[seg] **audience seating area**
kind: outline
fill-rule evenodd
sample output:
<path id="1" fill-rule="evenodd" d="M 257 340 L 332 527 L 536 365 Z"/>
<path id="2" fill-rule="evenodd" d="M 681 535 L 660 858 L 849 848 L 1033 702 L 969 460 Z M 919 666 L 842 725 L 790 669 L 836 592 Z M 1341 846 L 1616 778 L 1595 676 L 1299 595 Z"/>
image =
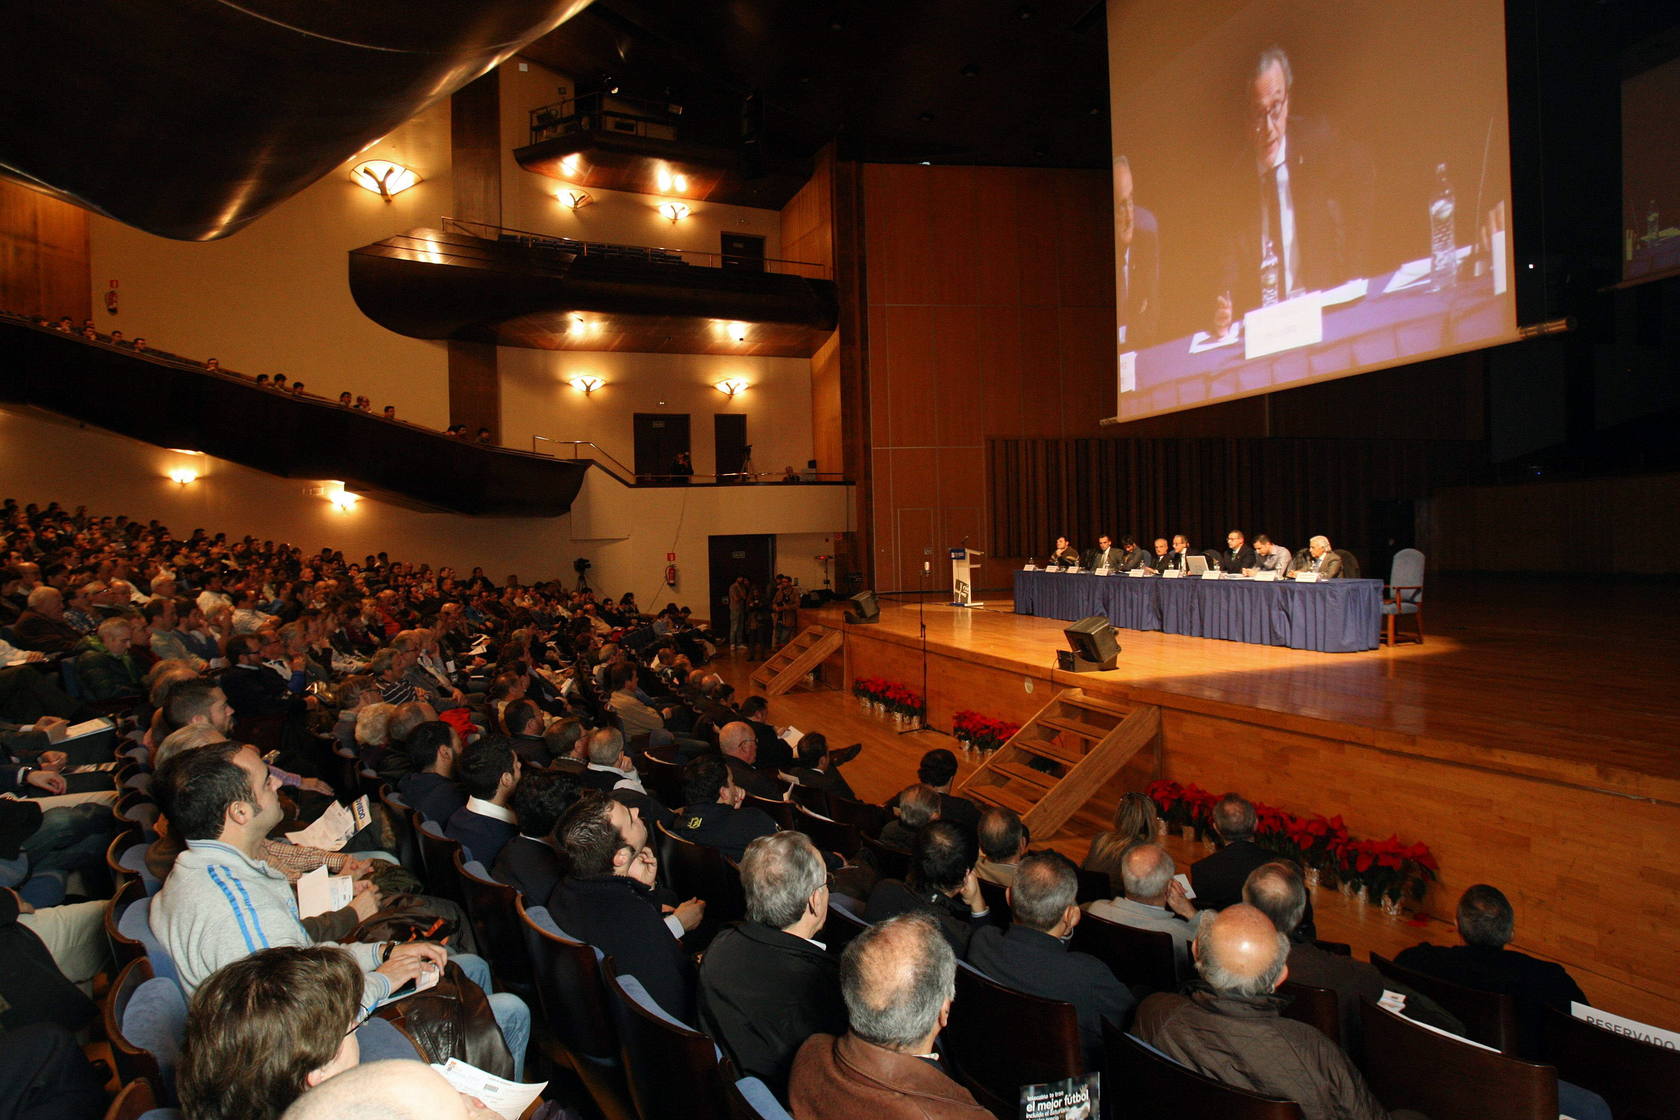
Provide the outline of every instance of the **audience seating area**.
<path id="1" fill-rule="evenodd" d="M 487 963 L 495 992 L 519 998 L 531 1011 L 531 1042 L 523 1057 L 526 1081 L 548 1081 L 532 1115 L 576 1114 L 611 1120 L 790 1116 L 788 1097 L 745 1068 L 727 1038 L 653 995 L 660 978 L 630 970 L 609 944 L 592 944 L 554 920 L 566 868 L 587 854 L 565 829 L 603 796 L 651 821 L 646 847 L 631 853 L 657 865 L 642 883 L 668 906 L 659 937 L 676 937 L 687 968 L 734 925 L 752 922 L 753 858 L 707 840 L 705 800 L 690 801 L 710 767 L 723 775 L 717 800 L 763 836 L 798 831 L 827 863 L 821 925 L 810 936 L 837 956 L 867 931 L 882 882 L 933 896 L 930 913 L 961 897 L 974 938 L 1029 921 L 1028 888 L 987 880 L 941 899 L 930 875 L 936 839 L 970 827 L 914 823 L 908 810 L 882 808 L 809 784 L 845 762 L 803 743 L 794 758 L 758 758 L 754 707 L 744 716 L 710 661 L 725 643 L 674 603 L 654 615 L 558 583 L 498 586 L 476 573 L 368 556 L 360 565 L 326 549 L 312 556 L 284 544 L 197 534 L 174 538 L 166 527 L 148 521 L 8 503 L 0 511 L 5 602 L 12 608 L 0 632 L 10 647 L 63 633 L 65 648 L 3 672 L 35 674 L 58 710 L 0 710 L 10 724 L 86 718 L 96 703 L 116 729 L 105 791 L 75 811 L 89 833 L 66 869 L 33 870 L 24 861 L 15 886 L 24 898 L 93 899 L 109 955 L 93 974 L 66 978 L 99 992 L 98 1013 L 75 1040 L 109 1069 L 73 1071 L 105 1084 L 112 1118 L 193 1114 L 186 958 L 175 960 L 154 926 L 173 855 L 170 782 L 189 753 L 208 750 L 260 696 L 274 700 L 269 761 L 283 820 L 265 839 L 273 868 L 369 859 L 374 883 L 400 883 L 421 937 L 460 919 L 453 927 Z M 1413 1109 L 1435 1119 L 1551 1120 L 1569 1084 L 1600 1094 L 1618 1119 L 1672 1115 L 1680 1068 L 1671 1052 L 1547 1010 L 1541 1052 L 1523 1056 L 1520 994 L 1477 990 L 1373 956 L 1385 982 L 1425 995 L 1461 1022 L 1468 1039 L 1454 1038 L 1366 1001 L 1355 1020 L 1362 1037 L 1344 1038 L 1336 991 L 1290 980 L 1280 988 L 1285 1015 L 1355 1057 L 1363 1077 L 1385 1109 Z M 1225 1085 L 1105 1018 L 1094 1035 L 1074 1003 L 1011 987 L 959 960 L 948 1024 L 936 1041 L 944 1071 L 1000 1120 L 1016 1117 L 1023 1087 L 1101 1072 L 1105 1115 L 1286 1119 L 1314 1115 L 1307 1106 Z M 1180 991 L 1183 952 L 1169 934 L 1085 913 L 1071 926 L 1071 950 L 1090 955 L 1136 998 Z M 518 813 L 506 844 L 549 845 L 553 893 L 527 893 L 533 883 L 470 829 L 463 814 L 491 821 Z M 334 853 L 294 843 L 287 834 L 367 794 L 374 821 Z M 443 1060 L 421 1033 L 383 1014 L 355 1024 L 363 1054 Z M 193 683 L 211 677 L 234 708 L 233 715 L 185 718 Z M 935 751 L 898 799 L 960 799 L 938 792 Z M 56 765 L 7 731 L 7 759 L 29 769 Z M 1108 896 L 1108 876 L 1092 869 L 1078 874 L 1077 904 Z M 317 940 L 353 943 L 364 913 Z M 57 685 L 78 683 L 59 666 L 80 665 L 80 699 Z M 703 899 L 704 914 L 691 924 L 678 904 Z M 198 662 L 161 655 L 199 648 Z M 982 817 L 981 844 L 1000 818 Z M 881 834 L 916 837 L 908 849 Z M 434 799 L 458 781 L 457 800 Z"/>

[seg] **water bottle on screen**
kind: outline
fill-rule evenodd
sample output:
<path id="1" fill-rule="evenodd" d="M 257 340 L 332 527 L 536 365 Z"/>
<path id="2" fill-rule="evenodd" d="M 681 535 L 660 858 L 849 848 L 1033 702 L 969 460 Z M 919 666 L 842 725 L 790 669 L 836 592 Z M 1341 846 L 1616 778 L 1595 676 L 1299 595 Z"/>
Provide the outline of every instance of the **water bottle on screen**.
<path id="1" fill-rule="evenodd" d="M 1280 294 L 1280 264 L 1273 240 L 1267 239 L 1264 244 L 1260 274 L 1262 305 L 1268 307 L 1272 306 L 1279 302 Z"/>
<path id="2" fill-rule="evenodd" d="M 1456 243 L 1454 227 L 1455 200 L 1452 188 L 1448 180 L 1446 163 L 1440 163 L 1436 169 L 1436 190 L 1429 209 L 1431 237 L 1431 291 L 1441 291 L 1451 288 L 1456 280 Z"/>

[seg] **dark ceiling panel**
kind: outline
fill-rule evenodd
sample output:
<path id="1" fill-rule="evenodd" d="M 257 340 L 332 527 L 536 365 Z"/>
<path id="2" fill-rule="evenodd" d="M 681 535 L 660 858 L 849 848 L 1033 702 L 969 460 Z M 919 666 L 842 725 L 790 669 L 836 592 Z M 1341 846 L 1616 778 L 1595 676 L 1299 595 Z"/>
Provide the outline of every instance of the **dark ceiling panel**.
<path id="1" fill-rule="evenodd" d="M 842 156 L 872 161 L 1106 167 L 1109 149 L 1106 26 L 1103 0 L 922 0 L 912 3 L 877 0 L 824 4 L 787 0 L 699 0 L 681 5 L 655 0 L 599 0 L 577 18 L 529 45 L 521 54 L 574 78 L 584 90 L 610 76 L 630 95 L 672 99 L 685 105 L 684 140 L 739 147 L 742 98 L 756 90 L 763 99 L 766 158 L 807 158 L 829 140 L 839 136 Z"/>
<path id="2" fill-rule="evenodd" d="M 585 7 L 590 0 L 500 0 L 493 4 L 454 0 L 379 0 L 326 4 L 304 0 L 124 0 L 115 4 L 54 0 L 8 8 L 0 83 L 0 171 L 149 232 L 190 241 L 226 236 L 297 192 L 438 98 L 446 96 Z"/>

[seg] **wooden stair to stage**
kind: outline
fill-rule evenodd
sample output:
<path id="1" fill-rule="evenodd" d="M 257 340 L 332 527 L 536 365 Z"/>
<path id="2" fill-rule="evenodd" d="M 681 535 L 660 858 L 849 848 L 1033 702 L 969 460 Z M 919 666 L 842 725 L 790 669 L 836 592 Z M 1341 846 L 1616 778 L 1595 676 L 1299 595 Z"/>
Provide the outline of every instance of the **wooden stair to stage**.
<path id="1" fill-rule="evenodd" d="M 819 625 L 814 625 L 807 628 L 768 658 L 750 677 L 752 685 L 766 696 L 776 696 L 785 693 L 841 647 L 842 631 L 836 628 Z"/>
<path id="2" fill-rule="evenodd" d="M 1035 837 L 1050 837 L 1100 791 L 1141 749 L 1153 747 L 1155 773 L 1160 774 L 1160 709 L 1154 705 L 1128 704 L 1088 696 L 1082 688 L 1069 688 L 1057 694 L 964 782 L 957 792 L 974 800 L 1015 810 Z M 1054 773 L 1032 765 L 1038 759 L 1050 766 Z"/>

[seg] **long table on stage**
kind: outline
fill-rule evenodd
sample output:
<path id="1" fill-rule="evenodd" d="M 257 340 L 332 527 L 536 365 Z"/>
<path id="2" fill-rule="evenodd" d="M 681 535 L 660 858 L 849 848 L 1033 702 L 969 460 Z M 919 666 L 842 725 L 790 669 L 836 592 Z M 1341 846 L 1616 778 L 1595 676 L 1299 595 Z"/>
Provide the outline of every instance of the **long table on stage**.
<path id="1" fill-rule="evenodd" d="M 1329 652 L 1351 652 L 1377 648 L 1383 582 L 1372 579 L 1335 579 L 1312 583 L 1234 579 L 1169 578 L 1019 570 L 1013 575 L 1016 613 L 1067 620 L 1103 615 L 1117 627 Z"/>

